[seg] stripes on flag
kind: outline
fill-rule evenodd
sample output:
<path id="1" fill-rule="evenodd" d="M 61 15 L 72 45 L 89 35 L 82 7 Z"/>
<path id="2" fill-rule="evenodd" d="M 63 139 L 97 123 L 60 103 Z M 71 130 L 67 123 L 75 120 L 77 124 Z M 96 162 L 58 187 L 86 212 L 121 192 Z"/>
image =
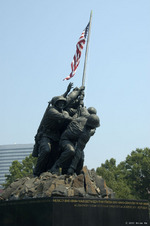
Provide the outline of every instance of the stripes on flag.
<path id="1" fill-rule="evenodd" d="M 72 70 L 69 76 L 62 80 L 68 80 L 74 76 L 76 72 L 77 68 L 79 65 L 82 51 L 85 44 L 87 35 L 88 34 L 89 26 L 89 22 L 88 25 L 86 27 L 83 31 L 79 39 L 79 40 L 76 45 L 76 52 L 73 58 L 73 61 L 71 63 L 71 70 Z"/>

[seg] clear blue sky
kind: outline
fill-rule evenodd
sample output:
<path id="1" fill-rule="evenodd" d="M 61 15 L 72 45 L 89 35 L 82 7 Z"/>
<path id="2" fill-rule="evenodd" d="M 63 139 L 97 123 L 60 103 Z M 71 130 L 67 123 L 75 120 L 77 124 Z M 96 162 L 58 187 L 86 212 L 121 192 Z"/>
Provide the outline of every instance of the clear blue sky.
<path id="1" fill-rule="evenodd" d="M 87 107 L 92 106 L 96 107 L 101 121 L 101 126 L 90 140 L 85 149 L 85 164 L 90 168 L 95 168 L 101 165 L 107 159 L 114 158 L 119 162 L 125 160 L 126 156 L 137 148 L 141 148 L 150 147 L 150 0 L 94 0 L 90 1 L 80 0 L 75 1 L 69 0 L 60 1 L 40 0 L 28 0 L 24 1 L 14 0 L 0 0 L 0 102 L 1 106 L 0 115 L 0 145 L 17 143 L 20 144 L 33 143 L 35 134 L 47 105 L 47 103 L 52 97 L 64 93 L 69 82 L 74 82 L 74 87 L 81 86 L 85 51 L 83 52 L 80 64 L 76 74 L 70 81 L 61 81 L 70 74 L 71 69 L 70 65 L 75 51 L 75 46 L 83 30 L 87 24 L 89 19 L 91 10 L 93 11 L 92 23 L 87 67 L 86 82 L 86 93 L 85 102 Z"/>

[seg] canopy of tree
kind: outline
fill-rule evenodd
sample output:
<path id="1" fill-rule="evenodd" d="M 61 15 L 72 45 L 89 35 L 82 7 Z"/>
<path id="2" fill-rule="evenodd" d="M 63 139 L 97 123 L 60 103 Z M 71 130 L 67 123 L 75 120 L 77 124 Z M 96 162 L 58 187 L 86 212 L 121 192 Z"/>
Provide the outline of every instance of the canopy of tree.
<path id="1" fill-rule="evenodd" d="M 23 160 L 22 159 L 22 163 L 20 163 L 20 162 L 16 160 L 12 162 L 12 164 L 9 169 L 10 174 L 6 175 L 5 174 L 6 180 L 6 184 L 5 182 L 4 187 L 8 187 L 11 183 L 15 181 L 16 179 L 28 176 L 31 177 L 33 174 L 33 169 L 36 163 L 37 159 L 33 157 L 32 156 L 31 154 Z"/>
<path id="2" fill-rule="evenodd" d="M 116 194 L 116 198 L 135 199 L 145 199 L 149 201 L 150 201 L 150 151 L 149 147 L 144 149 L 135 149 L 137 150 L 131 152 L 131 154 L 127 156 L 125 161 L 121 162 L 116 166 L 116 160 L 114 159 L 106 160 L 104 164 L 100 164 L 102 165 L 96 169 L 97 174 L 102 176 L 106 181 L 106 183 Z"/>

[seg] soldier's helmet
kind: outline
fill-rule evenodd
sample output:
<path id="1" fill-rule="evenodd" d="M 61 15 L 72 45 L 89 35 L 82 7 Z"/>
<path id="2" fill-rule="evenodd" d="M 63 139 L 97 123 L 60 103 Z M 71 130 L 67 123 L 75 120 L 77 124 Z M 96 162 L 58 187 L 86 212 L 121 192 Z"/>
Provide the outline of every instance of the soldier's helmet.
<path id="1" fill-rule="evenodd" d="M 51 102 L 52 106 L 57 106 L 57 104 L 59 101 L 63 101 L 65 106 L 67 102 L 66 100 L 67 99 L 62 96 L 56 96 L 52 98 Z"/>
<path id="2" fill-rule="evenodd" d="M 100 121 L 99 117 L 95 114 L 90 114 L 87 120 L 86 125 L 94 129 L 95 128 L 99 127 L 100 125 Z"/>
<path id="3" fill-rule="evenodd" d="M 97 114 L 97 110 L 93 107 L 90 107 L 87 109 L 90 114 Z"/>

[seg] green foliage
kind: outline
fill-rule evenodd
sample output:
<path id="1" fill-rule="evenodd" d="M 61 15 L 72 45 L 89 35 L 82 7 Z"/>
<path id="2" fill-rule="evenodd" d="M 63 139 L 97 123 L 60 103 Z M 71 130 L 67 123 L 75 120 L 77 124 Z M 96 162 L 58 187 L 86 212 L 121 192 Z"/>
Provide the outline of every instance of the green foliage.
<path id="1" fill-rule="evenodd" d="M 19 178 L 26 177 L 26 176 L 31 177 L 33 174 L 33 169 L 36 164 L 37 159 L 33 157 L 32 156 L 31 154 L 23 160 L 22 159 L 22 163 L 20 163 L 20 162 L 16 160 L 12 162 L 12 164 L 9 169 L 10 174 L 6 175 L 5 174 L 6 179 L 6 183 L 4 185 L 5 189 L 7 187 L 13 182 L 17 179 Z"/>
<path id="2" fill-rule="evenodd" d="M 134 194 L 136 194 L 137 199 L 148 199 L 150 202 L 150 195 L 148 194 L 148 190 L 150 190 L 150 149 L 146 148 L 144 150 L 140 149 L 136 149 L 136 151 L 132 151 L 131 154 L 132 155 L 128 155 L 124 164 L 124 168 L 122 168 L 126 171 L 126 175 L 125 178 L 129 186 L 132 187 L 132 190 Z"/>
<path id="3" fill-rule="evenodd" d="M 99 166 L 96 171 L 98 175 L 100 175 L 106 180 L 106 184 L 116 193 L 116 198 L 135 199 L 146 199 L 150 201 L 150 194 L 149 196 L 148 192 L 150 189 L 150 149 L 146 148 L 144 149 L 136 149 L 136 150 L 131 152 L 131 153 L 132 154 L 127 156 L 125 161 L 122 162 L 116 166 L 116 160 L 112 158 L 113 159 L 107 160 L 103 165 L 102 163 L 100 168 Z"/>
<path id="4" fill-rule="evenodd" d="M 98 167 L 96 171 L 98 175 L 102 176 L 106 181 L 107 186 L 111 188 L 115 192 L 116 198 L 128 199 L 132 199 L 134 198 L 131 193 L 130 189 L 127 184 L 125 180 L 124 181 L 121 173 L 120 175 L 120 171 L 119 169 L 116 165 L 116 160 L 112 158 L 109 162 L 107 159 L 103 165 L 102 163 L 101 167 Z"/>

